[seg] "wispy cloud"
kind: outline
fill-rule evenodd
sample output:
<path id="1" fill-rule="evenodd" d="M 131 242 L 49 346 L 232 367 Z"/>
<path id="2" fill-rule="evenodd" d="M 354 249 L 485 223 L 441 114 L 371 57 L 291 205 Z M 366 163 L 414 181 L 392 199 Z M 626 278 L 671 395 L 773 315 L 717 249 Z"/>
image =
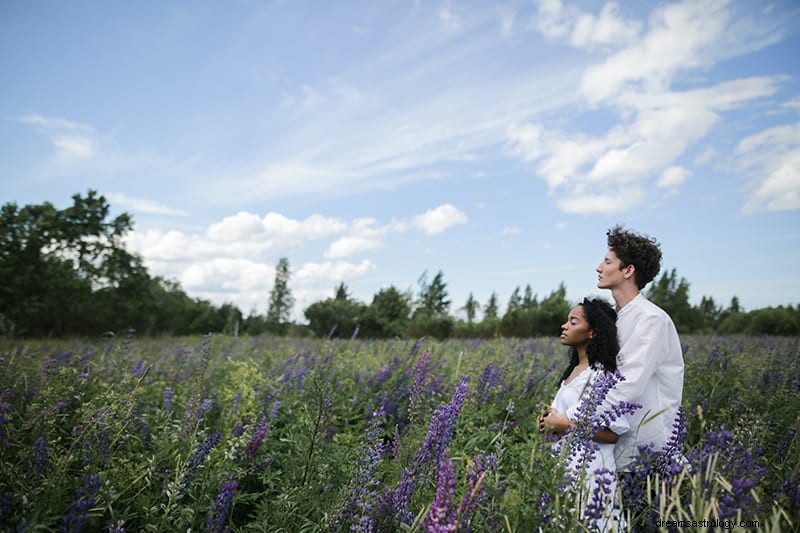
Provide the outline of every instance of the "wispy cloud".
<path id="1" fill-rule="evenodd" d="M 562 210 L 573 213 L 595 213 L 612 214 L 629 210 L 655 194 L 675 194 L 691 173 L 677 162 L 689 148 L 706 137 L 725 112 L 742 106 L 753 100 L 775 94 L 781 78 L 777 76 L 744 78 L 677 91 L 672 88 L 674 80 L 680 73 L 711 65 L 725 54 L 717 45 L 719 39 L 729 42 L 736 24 L 724 1 L 698 2 L 690 0 L 654 9 L 645 32 L 640 32 L 638 23 L 620 18 L 617 4 L 606 4 L 598 16 L 588 15 L 556 0 L 539 2 L 541 19 L 540 30 L 550 37 L 568 39 L 572 45 L 601 43 L 611 27 L 626 46 L 585 70 L 578 90 L 588 105 L 607 110 L 617 117 L 603 135 L 590 135 L 548 128 L 543 123 L 520 123 L 509 128 L 508 137 L 514 152 L 524 160 L 534 164 L 535 171 L 549 186 L 551 195 Z M 757 30 L 749 28 L 739 38 L 753 35 Z M 584 23 L 572 23 L 586 16 Z"/>
<path id="2" fill-rule="evenodd" d="M 175 209 L 149 199 L 137 198 L 131 197 L 123 193 L 116 193 L 112 192 L 104 195 L 113 205 L 125 209 L 129 209 L 135 212 L 143 213 L 167 215 L 172 216 L 189 216 L 188 212 L 181 210 Z"/>

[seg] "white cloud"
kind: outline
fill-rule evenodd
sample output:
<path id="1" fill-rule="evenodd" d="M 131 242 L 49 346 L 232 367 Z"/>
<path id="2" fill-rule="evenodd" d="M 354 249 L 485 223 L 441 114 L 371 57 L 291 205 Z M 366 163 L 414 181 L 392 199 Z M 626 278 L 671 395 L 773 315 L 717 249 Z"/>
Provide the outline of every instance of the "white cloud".
<path id="1" fill-rule="evenodd" d="M 415 216 L 412 220 L 414 225 L 429 235 L 438 234 L 453 226 L 467 223 L 467 217 L 465 213 L 461 211 L 451 204 L 447 203 L 431 209 L 420 215 Z"/>
<path id="2" fill-rule="evenodd" d="M 565 5 L 561 0 L 538 0 L 537 5 L 537 21 L 538 29 L 546 36 L 552 38 L 566 38 L 571 45 L 577 48 L 592 48 L 598 46 L 614 46 L 626 44 L 634 40 L 641 31 L 641 23 L 637 21 L 623 18 L 619 12 L 619 5 L 615 2 L 609 2 L 604 5 L 598 15 L 582 11 L 572 5 Z"/>
<path id="3" fill-rule="evenodd" d="M 712 161 L 717 157 L 717 151 L 712 145 L 708 145 L 694 158 L 694 164 L 700 166 L 706 165 Z"/>
<path id="4" fill-rule="evenodd" d="M 800 96 L 798 96 L 784 103 L 784 106 L 793 109 L 797 111 L 800 111 Z"/>
<path id="5" fill-rule="evenodd" d="M 749 184 L 752 190 L 742 207 L 743 213 L 750 214 L 760 211 L 774 211 L 800 209 L 800 122 L 792 124 L 773 127 L 742 139 L 737 146 L 736 152 L 739 157 L 739 169 L 745 174 L 758 176 Z"/>
<path id="6" fill-rule="evenodd" d="M 357 264 L 341 261 L 318 263 L 309 262 L 304 264 L 298 272 L 295 277 L 298 282 L 305 285 L 317 286 L 324 285 L 332 287 L 336 284 L 343 281 L 347 282 L 362 277 L 375 269 L 375 265 L 370 261 L 366 259 Z"/>
<path id="7" fill-rule="evenodd" d="M 347 223 L 337 218 L 326 217 L 316 214 L 310 216 L 303 220 L 295 220 L 274 212 L 268 213 L 263 217 L 247 212 L 240 212 L 235 215 L 224 218 L 221 222 L 213 224 L 209 227 L 206 233 L 211 240 L 227 242 L 243 240 L 269 243 L 269 246 L 280 246 L 297 245 L 307 240 L 318 239 L 342 233 L 347 227 Z"/>
<path id="8" fill-rule="evenodd" d="M 122 193 L 112 193 L 103 194 L 111 204 L 123 208 L 143 213 L 147 213 L 176 216 L 188 216 L 187 212 L 180 210 L 174 209 L 159 203 L 151 200 L 131 197 Z"/>
<path id="9" fill-rule="evenodd" d="M 342 237 L 331 244 L 323 256 L 327 259 L 332 259 L 350 256 L 362 252 L 380 248 L 384 245 L 380 240 L 368 237 L 350 236 Z"/>
<path id="10" fill-rule="evenodd" d="M 645 196 L 642 190 L 637 187 L 632 187 L 608 193 L 596 193 L 598 194 L 576 192 L 573 194 L 566 195 L 557 202 L 559 208 L 568 213 L 581 214 L 615 214 L 628 210 L 631 206 L 636 205 L 642 201 Z"/>
<path id="11" fill-rule="evenodd" d="M 666 90 L 676 72 L 708 65 L 713 60 L 708 53 L 715 46 L 729 19 L 729 13 L 725 8 L 727 0 L 710 0 L 701 2 L 694 0 L 686 0 L 677 4 L 673 4 L 657 9 L 651 14 L 649 30 L 640 41 L 607 58 L 603 63 L 590 67 L 585 73 L 579 89 L 589 102 L 597 103 L 612 97 L 626 90 L 637 89 L 649 92 Z"/>
<path id="12" fill-rule="evenodd" d="M 680 166 L 671 166 L 663 171 L 657 183 L 658 188 L 669 188 L 667 189 L 675 188 L 684 183 L 688 176 L 692 174 L 689 170 Z"/>

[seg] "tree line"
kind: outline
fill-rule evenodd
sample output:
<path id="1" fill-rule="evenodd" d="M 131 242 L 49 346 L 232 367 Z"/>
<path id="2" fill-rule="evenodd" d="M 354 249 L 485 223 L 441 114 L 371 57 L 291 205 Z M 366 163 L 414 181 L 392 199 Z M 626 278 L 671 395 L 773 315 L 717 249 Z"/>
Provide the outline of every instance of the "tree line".
<path id="1" fill-rule="evenodd" d="M 529 285 L 515 288 L 507 302 L 500 302 L 495 292 L 482 304 L 470 293 L 463 306 L 453 306 L 442 270 L 429 279 L 427 270 L 419 278 L 416 292 L 391 286 L 379 290 L 369 303 L 354 298 L 344 282 L 335 287 L 334 296 L 313 303 L 302 311 L 308 324 L 293 323 L 290 318 L 295 303 L 290 289 L 291 273 L 288 257 L 278 260 L 266 315 L 251 311 L 247 317 L 231 302 L 217 306 L 206 300 L 188 296 L 178 282 L 149 274 L 141 257 L 124 249 L 123 236 L 133 228 L 133 219 L 125 213 L 111 219 L 109 203 L 92 189 L 86 195 L 74 194 L 72 206 L 57 210 L 50 202 L 20 207 L 14 202 L 4 204 L 0 210 L 0 327 L 0 335 L 11 337 L 57 337 L 123 333 L 130 328 L 147 335 L 186 335 L 212 332 L 233 335 L 272 335 L 385 338 L 402 337 L 465 338 L 555 336 L 573 304 L 567 300 L 564 284 L 540 298 Z M 726 307 L 705 296 L 696 307 L 689 302 L 689 283 L 673 269 L 663 272 L 646 291 L 647 297 L 670 313 L 680 333 L 706 332 L 785 335 L 800 335 L 800 305 L 770 307 L 744 312 L 735 296 Z"/>

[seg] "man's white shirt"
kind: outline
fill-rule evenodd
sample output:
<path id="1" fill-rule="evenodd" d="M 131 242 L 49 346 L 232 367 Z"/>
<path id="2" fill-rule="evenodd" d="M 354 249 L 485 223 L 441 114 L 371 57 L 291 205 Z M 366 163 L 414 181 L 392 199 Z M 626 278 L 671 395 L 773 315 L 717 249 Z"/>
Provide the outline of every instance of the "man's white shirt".
<path id="1" fill-rule="evenodd" d="M 674 323 L 666 312 L 648 300 L 640 293 L 617 313 L 617 326 L 620 349 L 617 358 L 618 370 L 626 379 L 620 382 L 608 393 L 605 405 L 617 405 L 620 401 L 635 402 L 643 406 L 627 417 L 630 430 L 619 437 L 614 449 L 617 470 L 623 470 L 639 455 L 638 448 L 640 444 L 653 443 L 655 452 L 659 452 L 670 437 L 682 396 L 684 371 L 683 352 Z M 567 411 L 567 416 L 571 421 L 576 417 L 575 406 Z"/>

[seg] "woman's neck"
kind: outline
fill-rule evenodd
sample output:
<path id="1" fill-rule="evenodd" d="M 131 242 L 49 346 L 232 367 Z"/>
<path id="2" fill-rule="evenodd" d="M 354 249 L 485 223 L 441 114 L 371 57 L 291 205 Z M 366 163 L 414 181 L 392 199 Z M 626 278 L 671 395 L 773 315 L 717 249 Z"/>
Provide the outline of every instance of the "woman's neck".
<path id="1" fill-rule="evenodd" d="M 577 346 L 576 349 L 578 356 L 579 361 L 577 366 L 582 367 L 589 367 L 589 361 L 587 352 L 587 348 L 586 344 L 581 346 Z"/>

